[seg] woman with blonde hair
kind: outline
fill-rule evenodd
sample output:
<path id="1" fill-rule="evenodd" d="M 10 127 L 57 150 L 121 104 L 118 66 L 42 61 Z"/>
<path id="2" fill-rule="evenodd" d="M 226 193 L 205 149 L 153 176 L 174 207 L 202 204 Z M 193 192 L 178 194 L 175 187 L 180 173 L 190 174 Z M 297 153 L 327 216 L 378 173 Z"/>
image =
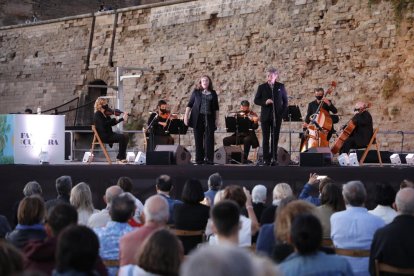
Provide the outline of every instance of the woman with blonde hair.
<path id="1" fill-rule="evenodd" d="M 275 219 L 276 210 L 282 199 L 286 198 L 290 196 L 293 196 L 293 192 L 289 184 L 285 183 L 279 183 L 274 187 L 273 192 L 272 199 L 272 204 L 265 209 L 263 211 L 261 215 L 260 221 L 261 225 L 266 224 L 273 223 Z"/>
<path id="2" fill-rule="evenodd" d="M 88 220 L 91 215 L 98 212 L 93 205 L 92 198 L 92 194 L 90 188 L 88 184 L 84 182 L 81 182 L 72 188 L 70 196 L 70 203 L 77 209 L 78 215 L 78 224 L 87 225 Z"/>

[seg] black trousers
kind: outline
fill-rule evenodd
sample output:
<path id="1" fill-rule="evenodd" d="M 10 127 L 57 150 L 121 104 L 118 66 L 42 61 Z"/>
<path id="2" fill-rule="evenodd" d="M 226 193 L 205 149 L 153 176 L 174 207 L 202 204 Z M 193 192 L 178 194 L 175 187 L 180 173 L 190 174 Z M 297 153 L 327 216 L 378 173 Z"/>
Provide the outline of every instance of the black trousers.
<path id="1" fill-rule="evenodd" d="M 264 162 L 270 162 L 273 156 L 272 152 L 274 152 L 275 162 L 277 161 L 277 152 L 279 136 L 282 120 L 282 118 L 276 117 L 276 126 L 277 127 L 273 128 L 273 120 L 265 121 L 261 121 L 262 133 L 262 138 L 263 156 Z M 272 138 L 271 145 L 269 147 L 269 142 L 270 138 Z M 271 136 L 271 132 L 273 133 L 272 137 Z"/>
<path id="2" fill-rule="evenodd" d="M 103 142 L 106 143 L 110 144 L 115 143 L 119 143 L 119 149 L 117 157 L 118 160 L 121 160 L 126 159 L 126 154 L 127 146 L 129 141 L 129 137 L 128 134 L 124 134 L 114 133 L 112 135 L 106 138 Z"/>
<path id="3" fill-rule="evenodd" d="M 196 163 L 203 163 L 205 156 L 207 162 L 214 162 L 214 139 L 215 123 L 213 117 L 210 115 L 207 116 L 207 125 L 205 122 L 205 115 L 201 114 L 198 117 L 196 128 L 194 128 L 195 147 L 196 153 Z"/>
<path id="4" fill-rule="evenodd" d="M 250 134 L 243 133 L 245 134 L 238 134 L 236 138 L 236 133 L 231 136 L 223 138 L 223 144 L 224 146 L 237 145 L 243 144 L 244 146 L 244 160 L 247 160 L 249 155 L 250 149 L 255 143 L 257 139 L 257 137 L 253 134 L 254 135 Z"/>
<path id="5" fill-rule="evenodd" d="M 355 138 L 351 136 L 347 139 L 346 139 L 343 145 L 340 150 L 340 154 L 345 153 L 349 154 L 349 153 L 351 149 L 356 149 L 365 148 L 368 146 L 366 145 L 359 145 L 355 142 Z"/>

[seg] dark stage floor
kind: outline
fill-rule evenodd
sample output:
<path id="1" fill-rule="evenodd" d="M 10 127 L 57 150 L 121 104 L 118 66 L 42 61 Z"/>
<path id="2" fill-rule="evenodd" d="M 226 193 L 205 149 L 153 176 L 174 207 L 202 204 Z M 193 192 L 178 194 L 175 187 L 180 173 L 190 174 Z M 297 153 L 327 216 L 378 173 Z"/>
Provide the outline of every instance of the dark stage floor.
<path id="1" fill-rule="evenodd" d="M 341 167 L 337 166 L 315 167 L 286 166 L 270 167 L 239 165 L 216 165 L 212 166 L 174 165 L 162 165 L 158 166 L 142 165 L 106 165 L 106 163 L 87 164 L 79 163 L 69 163 L 62 165 L 0 165 L 0 179 L 1 183 L 0 202 L 0 213 L 10 218 L 12 214 L 12 207 L 23 195 L 22 191 L 24 186 L 28 181 L 35 180 L 41 184 L 45 199 L 56 197 L 55 184 L 55 179 L 63 174 L 72 176 L 74 184 L 83 181 L 89 184 L 93 194 L 95 207 L 100 209 L 104 207 L 102 196 L 108 186 L 114 185 L 120 176 L 127 176 L 132 178 L 134 182 L 134 194 L 143 201 L 149 196 L 155 193 L 154 182 L 155 178 L 161 174 L 167 174 L 173 177 L 175 181 L 175 187 L 173 195 L 179 199 L 185 180 L 189 178 L 198 178 L 207 187 L 206 181 L 209 175 L 218 171 L 223 177 L 225 185 L 235 184 L 245 186 L 251 189 L 257 184 L 262 184 L 268 187 L 268 197 L 270 203 L 271 191 L 276 183 L 285 182 L 290 184 L 295 193 L 298 193 L 307 180 L 311 172 L 316 172 L 321 175 L 327 175 L 341 183 L 352 180 L 361 180 L 366 184 L 369 198 L 367 206 L 372 205 L 372 200 L 375 183 L 384 182 L 390 183 L 396 188 L 403 179 L 414 179 L 414 167 L 402 166 L 388 166 L 381 167 L 374 165 L 369 165 L 361 167 Z"/>

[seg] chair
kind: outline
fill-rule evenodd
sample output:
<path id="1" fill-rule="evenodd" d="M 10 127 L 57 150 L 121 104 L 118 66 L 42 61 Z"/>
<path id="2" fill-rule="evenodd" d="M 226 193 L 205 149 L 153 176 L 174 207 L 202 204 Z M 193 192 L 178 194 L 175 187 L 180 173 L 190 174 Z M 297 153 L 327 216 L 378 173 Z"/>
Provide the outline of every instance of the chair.
<path id="1" fill-rule="evenodd" d="M 92 130 L 94 134 L 93 140 L 91 146 L 91 151 L 90 149 L 91 154 L 91 158 L 89 158 L 88 163 L 89 163 L 92 161 L 93 157 L 93 151 L 96 144 L 99 144 L 109 164 L 112 164 L 112 162 L 107 151 L 105 146 L 102 141 L 96 129 L 95 125 L 92 125 Z"/>
<path id="2" fill-rule="evenodd" d="M 109 260 L 110 259 L 106 260 L 102 260 L 104 265 L 107 267 L 119 267 L 120 265 L 120 263 L 118 259 L 114 260 Z"/>
<path id="3" fill-rule="evenodd" d="M 376 276 L 378 276 L 382 273 L 380 272 L 386 272 L 399 274 L 404 275 L 414 275 L 414 268 L 401 268 L 390 265 L 383 263 L 382 264 L 379 260 L 375 259 L 375 268 Z"/>
<path id="4" fill-rule="evenodd" d="M 178 229 L 172 228 L 174 229 L 169 229 L 178 237 L 197 237 L 197 236 L 201 237 L 202 242 L 206 242 L 206 238 L 204 230 L 184 230 Z"/>
<path id="5" fill-rule="evenodd" d="M 370 255 L 370 250 L 352 249 L 347 249 L 335 248 L 335 253 L 338 255 L 353 257 L 361 257 L 359 258 L 365 257 L 369 257 Z"/>
<path id="6" fill-rule="evenodd" d="M 377 128 L 379 127 L 375 128 L 374 132 L 371 138 L 369 143 L 366 148 L 359 162 L 360 166 L 361 165 L 363 164 L 368 153 L 372 145 L 375 145 L 379 162 L 382 167 L 382 161 L 379 148 L 379 144 L 378 140 L 376 136 L 379 128 Z"/>

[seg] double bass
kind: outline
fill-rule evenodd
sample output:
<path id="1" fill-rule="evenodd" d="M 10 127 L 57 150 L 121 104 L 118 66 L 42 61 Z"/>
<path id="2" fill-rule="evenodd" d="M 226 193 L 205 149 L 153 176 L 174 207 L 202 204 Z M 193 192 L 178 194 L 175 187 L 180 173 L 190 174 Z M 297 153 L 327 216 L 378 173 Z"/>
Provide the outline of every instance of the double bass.
<path id="1" fill-rule="evenodd" d="M 324 99 L 327 95 L 332 93 L 336 87 L 336 82 L 332 81 L 331 85 L 325 92 L 316 112 L 310 117 L 310 123 L 307 128 L 305 132 L 305 138 L 301 146 L 301 152 L 303 152 L 310 148 L 317 147 L 329 147 L 329 142 L 327 137 L 329 132 L 333 126 L 333 122 L 331 116 L 328 111 L 323 108 Z"/>

